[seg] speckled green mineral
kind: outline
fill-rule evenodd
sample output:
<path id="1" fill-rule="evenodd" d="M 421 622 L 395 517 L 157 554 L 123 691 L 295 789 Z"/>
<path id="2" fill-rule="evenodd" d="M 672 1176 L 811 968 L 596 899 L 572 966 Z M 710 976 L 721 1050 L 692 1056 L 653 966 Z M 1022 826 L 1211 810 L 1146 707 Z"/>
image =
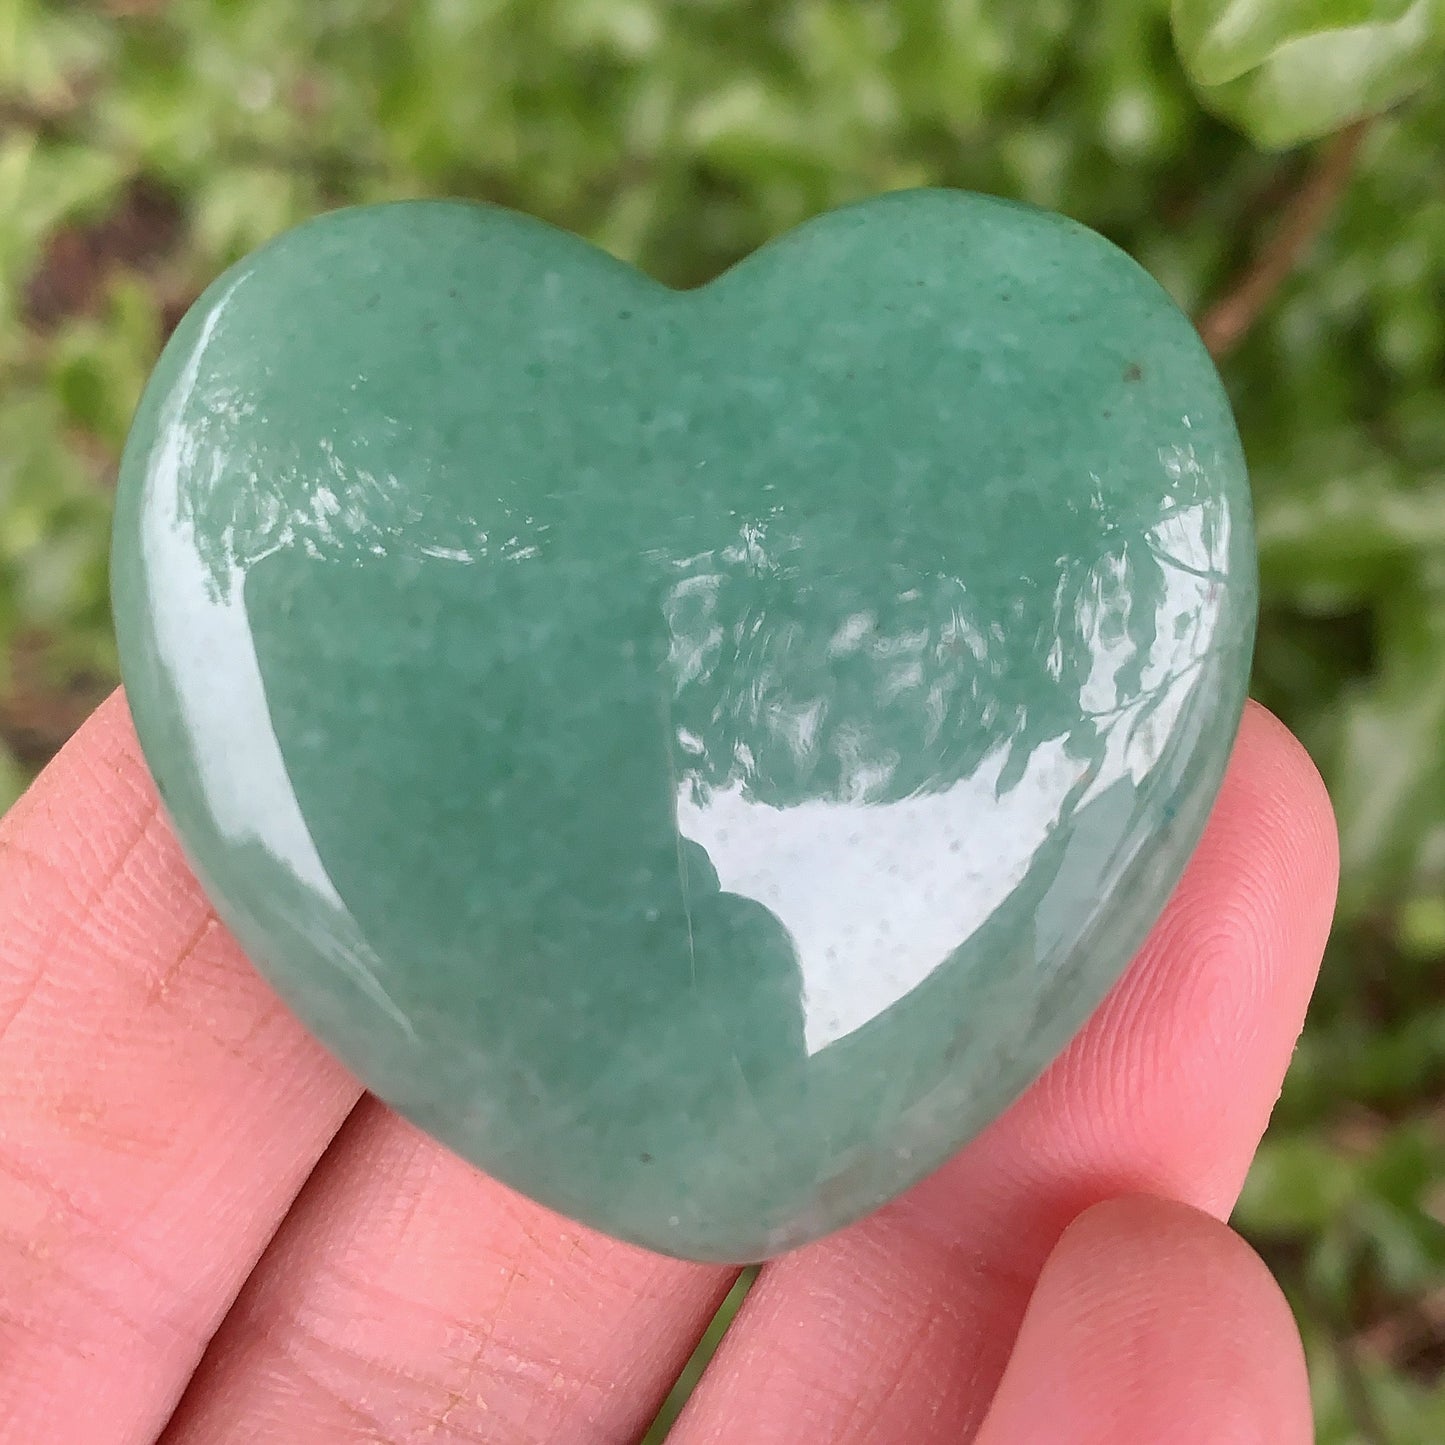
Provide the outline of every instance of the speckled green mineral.
<path id="1" fill-rule="evenodd" d="M 1004 1107 L 1065 1044 L 1138 947 L 1184 866 L 1216 793 L 1242 708 L 1254 626 L 1255 572 L 1245 469 L 1226 398 L 1190 323 L 1126 255 L 1069 220 L 977 196 L 919 191 L 825 215 L 695 292 L 670 291 L 569 236 L 504 210 L 430 202 L 334 214 L 287 235 L 219 280 L 179 327 L 146 393 L 125 458 L 113 559 L 116 614 L 130 704 L 171 818 L 220 914 L 299 1016 L 381 1097 L 488 1172 L 577 1220 L 665 1252 L 721 1262 L 767 1257 L 861 1216 L 937 1165 Z"/>

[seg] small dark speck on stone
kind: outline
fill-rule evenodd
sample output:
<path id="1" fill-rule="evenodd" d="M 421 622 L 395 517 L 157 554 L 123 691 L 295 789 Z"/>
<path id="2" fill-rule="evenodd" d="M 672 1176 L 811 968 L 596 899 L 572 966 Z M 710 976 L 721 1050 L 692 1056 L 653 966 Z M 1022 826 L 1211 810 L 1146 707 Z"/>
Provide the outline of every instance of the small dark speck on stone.
<path id="1" fill-rule="evenodd" d="M 455 288 L 452 288 L 447 292 L 450 299 L 455 301 L 460 299 L 460 294 L 459 290 Z"/>
<path id="2" fill-rule="evenodd" d="M 374 310 L 378 308 L 381 302 L 381 294 L 374 294 L 364 303 L 364 309 L 368 311 Z"/>
<path id="3" fill-rule="evenodd" d="M 1131 383 L 1137 383 L 1143 379 L 1143 368 L 1137 363 L 1131 363 L 1124 369 L 1123 376 L 1124 381 Z"/>
<path id="4" fill-rule="evenodd" d="M 1105 419 L 1110 419 L 1113 415 L 1112 409 L 1104 409 L 1102 414 Z"/>
<path id="5" fill-rule="evenodd" d="M 653 1161 L 653 1157 L 650 1153 L 642 1152 L 639 1156 L 640 1162 L 644 1164 L 651 1164 Z"/>
<path id="6" fill-rule="evenodd" d="M 625 309 L 619 311 L 618 315 L 620 320 L 630 320 L 633 314 L 631 310 Z"/>

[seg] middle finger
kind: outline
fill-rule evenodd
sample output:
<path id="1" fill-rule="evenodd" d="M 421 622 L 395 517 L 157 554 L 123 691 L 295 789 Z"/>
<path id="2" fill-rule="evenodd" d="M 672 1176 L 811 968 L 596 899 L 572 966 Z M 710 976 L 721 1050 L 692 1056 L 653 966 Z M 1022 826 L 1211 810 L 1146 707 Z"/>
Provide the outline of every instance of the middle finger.
<path id="1" fill-rule="evenodd" d="M 563 1441 L 576 1445 L 633 1440 L 648 1426 L 736 1273 L 669 1260 L 610 1240 L 550 1214 L 477 1172 L 370 1098 L 359 1106 L 316 1172 L 219 1333 L 163 1439 L 166 1445 L 225 1445 L 231 1441 L 284 1440 L 290 1445 L 337 1445 L 350 1441 L 505 1442 L 510 1445 Z"/>

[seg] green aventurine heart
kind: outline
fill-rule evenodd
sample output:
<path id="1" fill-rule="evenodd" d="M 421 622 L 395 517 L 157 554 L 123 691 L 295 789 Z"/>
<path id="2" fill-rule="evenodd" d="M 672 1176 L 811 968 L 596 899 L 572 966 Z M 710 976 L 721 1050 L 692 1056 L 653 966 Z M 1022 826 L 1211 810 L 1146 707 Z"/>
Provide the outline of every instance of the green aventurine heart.
<path id="1" fill-rule="evenodd" d="M 1215 796 L 1243 705 L 1256 603 L 1246 472 L 1224 392 L 1189 323 L 1133 261 L 1068 220 L 974 195 L 918 191 L 825 215 L 697 292 L 672 292 L 566 234 L 498 209 L 427 202 L 334 214 L 290 234 L 224 276 L 180 325 L 145 396 L 123 466 L 114 555 L 115 613 L 131 707 L 171 819 L 221 916 L 295 1011 L 379 1096 L 495 1177 L 590 1225 L 670 1254 L 728 1262 L 767 1257 L 861 1216 L 937 1165 L 1000 1111 L 1061 1048 L 1132 956 L 1178 878 Z"/>

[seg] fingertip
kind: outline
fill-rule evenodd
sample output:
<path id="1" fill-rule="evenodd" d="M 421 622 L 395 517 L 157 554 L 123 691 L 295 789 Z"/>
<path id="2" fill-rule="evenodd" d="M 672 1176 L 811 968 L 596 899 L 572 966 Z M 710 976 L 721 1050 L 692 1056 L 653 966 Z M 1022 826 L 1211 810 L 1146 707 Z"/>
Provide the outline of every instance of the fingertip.
<path id="1" fill-rule="evenodd" d="M 1246 710 L 1230 766 L 1208 826 L 1169 904 L 1137 958 L 1074 1042 L 1020 1107 L 1019 1120 L 1026 1138 L 1042 1133 L 1101 1178 L 1112 1173 L 1114 1189 L 1127 1188 L 1168 1194 L 1227 1218 L 1271 1111 L 1305 1018 L 1333 915 L 1338 872 L 1338 850 L 1332 809 L 1315 765 L 1295 738 L 1268 711 L 1252 703 Z"/>
<path id="2" fill-rule="evenodd" d="M 1323 779 L 1313 759 L 1293 733 L 1267 708 L 1252 700 L 1247 704 L 1222 796 L 1242 810 L 1253 805 L 1276 830 L 1293 835 L 1301 877 L 1310 886 L 1316 911 L 1324 915 L 1326 926 L 1333 911 L 1339 876 L 1339 837 L 1333 806 Z"/>
<path id="3" fill-rule="evenodd" d="M 1307 1372 L 1297 1329 L 1284 1295 L 1256 1254 L 1225 1225 L 1186 1205 L 1143 1197 L 1113 1200 L 1089 1209 L 1065 1231 L 1039 1279 L 1005 1374 L 978 1440 L 978 1445 L 1032 1445 L 1067 1439 L 1075 1445 L 1113 1445 L 1122 1440 L 1168 1440 L 1180 1445 L 1302 1445 L 1313 1439 Z"/>
<path id="4" fill-rule="evenodd" d="M 1299 741 L 1267 710 L 1252 702 L 1246 709 L 1232 758 L 1207 828 L 1176 891 L 1141 955 L 1141 962 L 1157 962 L 1169 952 L 1195 953 L 1208 946 L 1216 956 L 1253 969 L 1239 973 L 1243 1003 L 1267 1002 L 1288 981 L 1307 999 L 1332 919 L 1338 880 L 1338 842 L 1332 806 L 1317 768 Z M 1168 970 L 1156 967 L 1145 979 L 1165 988 Z"/>

